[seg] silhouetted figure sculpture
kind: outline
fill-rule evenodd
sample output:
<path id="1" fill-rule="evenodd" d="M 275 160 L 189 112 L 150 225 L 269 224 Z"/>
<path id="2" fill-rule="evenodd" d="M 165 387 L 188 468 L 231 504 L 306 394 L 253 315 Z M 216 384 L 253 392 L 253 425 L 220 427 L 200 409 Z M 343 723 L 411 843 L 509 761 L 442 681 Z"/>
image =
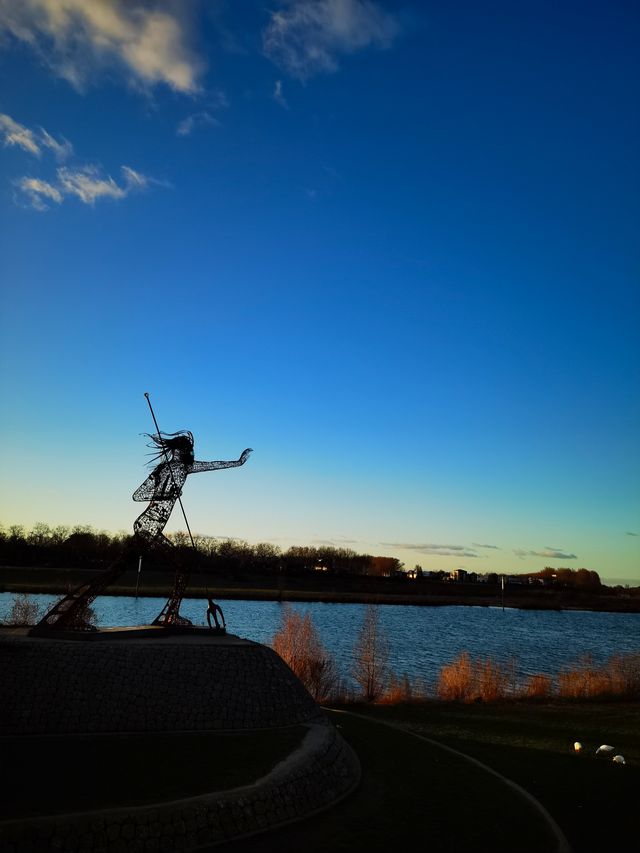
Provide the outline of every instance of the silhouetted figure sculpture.
<path id="1" fill-rule="evenodd" d="M 208 625 L 210 629 L 214 629 L 214 625 L 212 625 L 212 618 L 215 624 L 215 630 L 222 631 L 226 630 L 226 624 L 223 612 L 220 606 L 215 603 L 212 598 L 208 598 L 207 618 Z M 217 614 L 219 613 L 222 620 L 222 626 L 220 625 Z"/>
<path id="2" fill-rule="evenodd" d="M 162 459 L 145 481 L 133 494 L 133 501 L 150 501 L 149 506 L 136 520 L 133 525 L 135 534 L 150 545 L 167 545 L 172 547 L 172 543 L 162 534 L 189 474 L 240 466 L 244 464 L 252 451 L 250 447 L 245 449 L 237 461 L 221 461 L 203 462 L 194 460 L 194 438 L 190 431 L 183 431 L 178 433 L 149 436 L 158 450 L 155 459 Z"/>
<path id="3" fill-rule="evenodd" d="M 134 520 L 134 541 L 121 557 L 93 581 L 78 587 L 53 606 L 33 630 L 55 627 L 80 630 L 87 629 L 82 616 L 89 604 L 124 571 L 131 556 L 147 549 L 159 550 L 176 569 L 173 591 L 153 625 L 192 624 L 178 614 L 190 572 L 176 556 L 173 544 L 163 532 L 189 474 L 240 466 L 244 464 L 252 451 L 250 447 L 245 449 L 238 460 L 202 462 L 194 459 L 194 438 L 190 431 L 181 431 L 174 433 L 157 433 L 149 436 L 156 454 L 153 461 L 161 460 L 133 495 L 135 501 L 149 501 L 149 506 Z M 216 627 L 220 628 L 214 609 L 213 615 Z M 215 605 L 222 616 L 221 609 Z"/>
<path id="4" fill-rule="evenodd" d="M 173 549 L 173 544 L 162 534 L 189 474 L 240 466 L 244 464 L 252 451 L 250 447 L 245 449 L 238 460 L 203 462 L 194 460 L 194 438 L 190 431 L 182 431 L 174 434 L 149 435 L 157 451 L 155 459 L 162 459 L 142 485 L 132 494 L 135 501 L 150 501 L 148 507 L 136 520 L 133 526 L 136 537 L 153 547 L 162 547 L 170 560 L 171 556 L 169 549 Z M 179 616 L 179 609 L 189 573 L 178 565 L 173 592 L 153 624 L 190 624 Z"/>

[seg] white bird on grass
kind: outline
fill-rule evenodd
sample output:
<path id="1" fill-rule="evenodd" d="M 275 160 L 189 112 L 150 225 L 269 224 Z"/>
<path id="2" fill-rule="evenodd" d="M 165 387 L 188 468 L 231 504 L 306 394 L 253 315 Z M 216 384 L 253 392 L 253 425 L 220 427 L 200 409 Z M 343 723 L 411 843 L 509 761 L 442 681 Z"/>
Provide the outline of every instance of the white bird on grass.
<path id="1" fill-rule="evenodd" d="M 596 753 L 596 757 L 605 757 L 607 758 L 613 756 L 615 752 L 615 748 L 612 746 L 607 744 L 603 744 L 597 748 Z"/>
<path id="2" fill-rule="evenodd" d="M 617 764 L 626 764 L 625 758 L 620 754 L 618 754 L 613 757 L 612 761 Z"/>

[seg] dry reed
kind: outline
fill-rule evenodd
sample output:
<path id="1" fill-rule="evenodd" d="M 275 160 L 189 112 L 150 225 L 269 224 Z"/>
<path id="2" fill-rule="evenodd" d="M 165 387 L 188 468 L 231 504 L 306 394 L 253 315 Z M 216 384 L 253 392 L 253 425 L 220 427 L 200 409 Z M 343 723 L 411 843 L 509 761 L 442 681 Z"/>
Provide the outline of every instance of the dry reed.
<path id="1" fill-rule="evenodd" d="M 553 679 L 548 675 L 538 673 L 530 676 L 527 680 L 523 689 L 522 694 L 524 697 L 532 699 L 545 699 L 551 697 L 553 690 Z"/>
<path id="2" fill-rule="evenodd" d="M 334 694 L 340 693 L 341 685 L 334 659 L 323 646 L 309 612 L 302 616 L 286 606 L 283 610 L 281 627 L 274 637 L 271 645 L 274 650 L 285 661 L 318 703 L 334 699 Z"/>

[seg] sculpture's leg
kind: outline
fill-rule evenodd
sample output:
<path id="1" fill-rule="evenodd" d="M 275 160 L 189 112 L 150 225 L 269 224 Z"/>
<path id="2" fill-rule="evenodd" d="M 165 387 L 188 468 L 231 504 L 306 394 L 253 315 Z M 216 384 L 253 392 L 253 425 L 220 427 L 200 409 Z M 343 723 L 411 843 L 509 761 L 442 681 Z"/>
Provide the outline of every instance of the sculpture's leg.
<path id="1" fill-rule="evenodd" d="M 190 569 L 182 563 L 179 557 L 174 556 L 173 549 L 169 540 L 165 540 L 167 544 L 162 550 L 167 559 L 175 566 L 176 570 L 173 589 L 168 599 L 160 613 L 152 622 L 153 625 L 190 625 L 192 624 L 187 618 L 179 616 L 179 611 L 190 574 Z"/>
<path id="2" fill-rule="evenodd" d="M 128 568 L 133 552 L 133 548 L 128 548 L 123 555 L 115 561 L 92 581 L 78 586 L 53 605 L 38 623 L 31 629 L 30 634 L 38 634 L 52 629 L 67 630 L 91 630 L 84 617 L 87 609 L 99 594 L 111 584 Z"/>

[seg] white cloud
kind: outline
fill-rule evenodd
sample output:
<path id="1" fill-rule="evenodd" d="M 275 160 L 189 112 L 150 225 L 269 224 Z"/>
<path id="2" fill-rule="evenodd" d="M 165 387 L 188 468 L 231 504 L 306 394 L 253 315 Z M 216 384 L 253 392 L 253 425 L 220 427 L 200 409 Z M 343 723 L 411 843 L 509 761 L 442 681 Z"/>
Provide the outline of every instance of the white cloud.
<path id="1" fill-rule="evenodd" d="M 122 166 L 121 169 L 125 177 L 125 181 L 129 190 L 140 189 L 138 190 L 146 189 L 151 181 L 148 177 L 127 166 Z"/>
<path id="2" fill-rule="evenodd" d="M 60 204 L 65 198 L 76 197 L 85 204 L 93 206 L 97 200 L 106 198 L 121 199 L 136 191 L 144 190 L 155 181 L 127 166 L 122 166 L 123 181 L 118 184 L 110 175 L 104 176 L 96 166 L 86 166 L 78 168 L 59 167 L 55 184 L 33 178 L 25 177 L 17 181 L 16 185 L 26 196 L 31 206 L 40 211 L 46 210 L 45 198 Z"/>
<path id="3" fill-rule="evenodd" d="M 266 56 L 297 78 L 304 80 L 316 73 L 337 71 L 338 66 L 338 55 L 350 54 L 372 46 L 384 49 L 389 46 L 399 31 L 398 23 L 392 16 L 384 11 L 372 0 L 289 0 L 284 9 L 272 13 L 270 21 L 263 34 L 263 48 Z"/>
<path id="4" fill-rule="evenodd" d="M 0 114 L 0 132 L 5 146 L 15 146 L 23 149 L 23 150 L 36 156 L 40 156 L 41 151 L 36 135 L 29 129 L 25 126 L 20 124 L 6 114 Z"/>
<path id="5" fill-rule="evenodd" d="M 198 88 L 198 79 L 204 65 L 189 45 L 187 29 L 176 11 L 185 7 L 165 2 L 150 2 L 146 0 L 18 0 L 0 0 L 0 28 L 37 51 L 58 76 L 67 79 L 76 89 L 82 89 L 95 72 L 114 65 L 124 67 L 133 83 L 144 88 L 163 83 L 179 93 L 194 93 Z"/>
<path id="6" fill-rule="evenodd" d="M 43 147 L 51 150 L 58 160 L 64 160 L 72 154 L 73 148 L 70 142 L 63 138 L 61 142 L 57 140 L 41 127 L 36 130 L 32 130 L 16 121 L 8 115 L 0 113 L 0 137 L 6 147 L 16 146 L 35 156 L 40 157 Z"/>
<path id="7" fill-rule="evenodd" d="M 96 167 L 89 166 L 77 169 L 62 168 L 57 171 L 59 185 L 65 195 L 76 195 L 83 203 L 93 205 L 97 199 L 107 197 L 117 199 L 125 197 L 127 193 L 127 189 L 118 185 L 110 176 L 101 177 Z"/>
<path id="8" fill-rule="evenodd" d="M 97 166 L 84 166 L 78 167 L 57 167 L 55 182 L 26 175 L 13 182 L 31 207 L 42 212 L 48 209 L 47 201 L 61 204 L 67 197 L 76 197 L 86 204 L 93 205 L 98 199 L 105 198 L 121 199 L 133 192 L 147 189 L 151 183 L 158 184 L 163 183 L 152 179 L 128 166 L 121 166 L 123 179 L 119 184 L 110 175 L 103 176 Z M 66 140 L 59 141 L 42 128 L 32 130 L 17 122 L 8 115 L 0 113 L 0 138 L 6 146 L 16 146 L 39 158 L 44 149 L 50 149 L 58 160 L 65 160 L 73 151 L 72 145 Z"/>
<path id="9" fill-rule="evenodd" d="M 24 177 L 17 182 L 18 188 L 25 194 L 31 206 L 35 209 L 43 212 L 49 208 L 44 199 L 47 199 L 59 204 L 64 200 L 62 194 L 59 189 L 47 182 L 36 178 Z"/>
<path id="10" fill-rule="evenodd" d="M 188 116 L 179 123 L 176 132 L 178 136 L 188 136 L 198 127 L 209 125 L 212 126 L 220 126 L 220 122 L 212 116 L 207 111 L 202 111 Z"/>
<path id="11" fill-rule="evenodd" d="M 58 160 L 63 161 L 73 154 L 73 147 L 70 142 L 63 137 L 61 142 L 59 142 L 54 138 L 44 129 L 40 128 L 41 143 L 52 151 Z"/>

